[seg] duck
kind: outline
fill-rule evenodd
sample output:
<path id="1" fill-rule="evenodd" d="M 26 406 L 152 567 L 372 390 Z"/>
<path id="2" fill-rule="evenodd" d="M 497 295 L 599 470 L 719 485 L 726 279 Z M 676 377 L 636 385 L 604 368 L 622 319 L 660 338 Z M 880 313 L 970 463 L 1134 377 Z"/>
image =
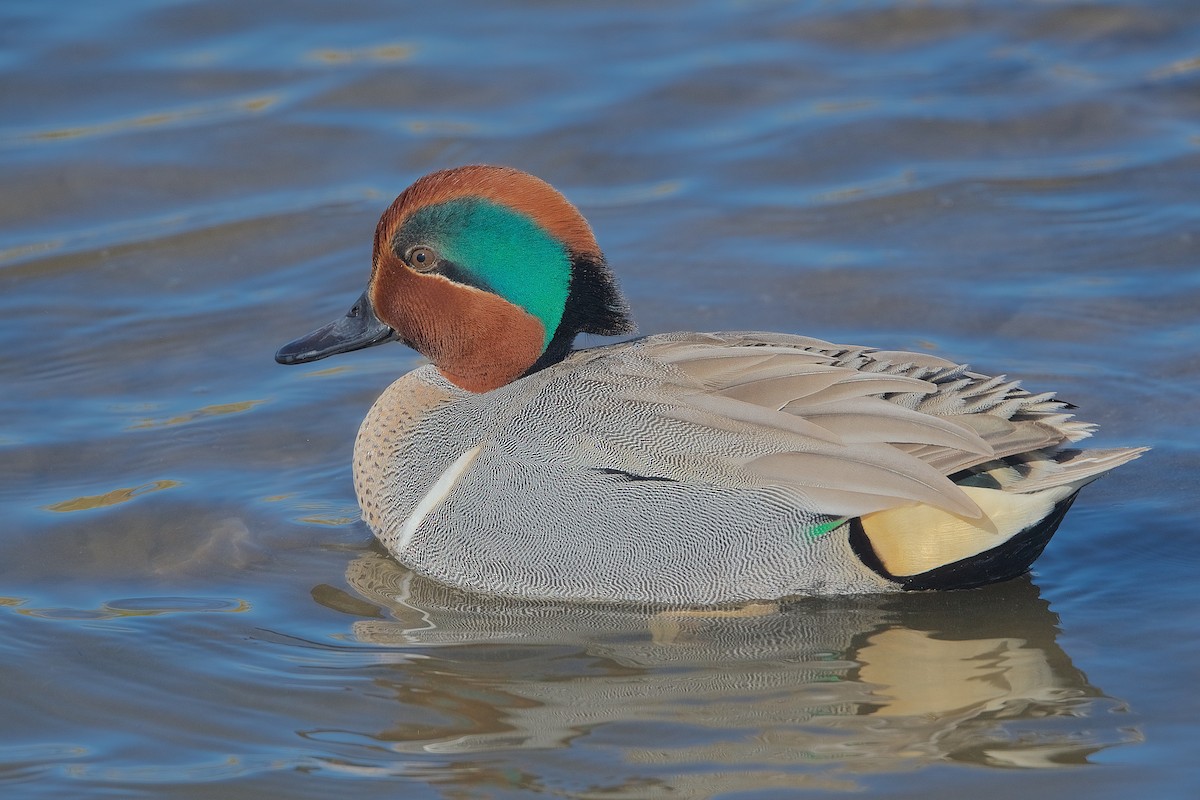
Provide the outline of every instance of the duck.
<path id="1" fill-rule="evenodd" d="M 387 551 L 404 566 L 438 583 L 470 592 L 533 600 L 717 607 L 804 596 L 967 589 L 1023 575 L 1043 550 L 1082 487 L 1148 448 L 1081 449 L 1073 446 L 1095 430 L 1052 392 L 1030 392 L 1005 376 L 988 376 L 932 354 L 837 344 L 796 334 L 764 332 L 682 332 L 629 337 L 636 331 L 628 305 L 585 217 L 562 193 L 534 175 L 509 167 L 472 165 L 432 172 L 406 188 L 377 221 L 368 285 L 346 315 L 278 349 L 276 361 L 291 366 L 398 340 L 429 361 L 396 379 L 371 406 L 356 436 L 352 477 L 364 520 Z M 575 350 L 579 334 L 624 338 Z"/>

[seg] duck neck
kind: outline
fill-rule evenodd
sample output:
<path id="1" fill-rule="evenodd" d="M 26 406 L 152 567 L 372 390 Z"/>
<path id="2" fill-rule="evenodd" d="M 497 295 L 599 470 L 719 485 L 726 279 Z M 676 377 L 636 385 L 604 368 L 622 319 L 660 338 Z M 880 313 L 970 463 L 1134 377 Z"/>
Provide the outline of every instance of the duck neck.
<path id="1" fill-rule="evenodd" d="M 560 362 L 571 353 L 576 336 L 581 333 L 609 336 L 634 332 L 635 326 L 630 316 L 627 304 L 601 253 L 573 253 L 571 255 L 571 276 L 568 295 L 561 320 L 545 349 L 533 364 L 521 376 L 529 375 Z"/>

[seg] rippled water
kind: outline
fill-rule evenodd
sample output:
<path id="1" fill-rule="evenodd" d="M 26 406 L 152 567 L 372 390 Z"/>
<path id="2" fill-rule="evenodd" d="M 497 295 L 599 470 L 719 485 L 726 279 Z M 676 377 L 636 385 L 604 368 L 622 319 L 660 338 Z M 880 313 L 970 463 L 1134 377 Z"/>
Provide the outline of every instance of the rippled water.
<path id="1" fill-rule="evenodd" d="M 1196 792 L 1200 521 L 1194 486 L 1200 459 L 1200 6 L 1192 2 L 982 2 L 485 4 L 121 2 L 6 3 L 0 11 L 0 695 L 0 794 L 6 797 L 783 797 L 866 793 L 899 797 L 1194 797 Z M 359 518 L 348 471 L 353 432 L 377 392 L 419 359 L 398 344 L 291 370 L 272 363 L 276 346 L 345 310 L 364 284 L 376 216 L 411 179 L 436 168 L 478 161 L 518 165 L 555 183 L 586 211 L 645 331 L 764 328 L 892 348 L 920 348 L 1057 390 L 1101 426 L 1101 445 L 1153 445 L 1155 451 L 1086 490 L 1030 578 L 962 594 L 802 600 L 742 617 L 510 604 L 444 591 L 382 557 Z"/>

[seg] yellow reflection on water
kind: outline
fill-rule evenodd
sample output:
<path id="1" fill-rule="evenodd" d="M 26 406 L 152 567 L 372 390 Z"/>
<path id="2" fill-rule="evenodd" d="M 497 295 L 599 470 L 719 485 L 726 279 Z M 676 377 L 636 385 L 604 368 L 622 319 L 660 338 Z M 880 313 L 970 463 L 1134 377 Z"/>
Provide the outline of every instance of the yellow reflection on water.
<path id="1" fill-rule="evenodd" d="M 54 251 L 62 247 L 65 240 L 59 238 L 40 242 L 31 243 L 0 249 L 0 264 Z"/>
<path id="2" fill-rule="evenodd" d="M 179 415 L 165 419 L 158 419 L 146 418 L 132 424 L 126 429 L 131 430 L 165 427 L 185 424 L 199 419 L 245 412 L 268 401 L 260 399 L 210 405 Z"/>
<path id="3" fill-rule="evenodd" d="M 133 487 L 121 488 L 100 495 L 84 496 L 46 506 L 46 510 L 58 512 L 68 512 L 88 510 L 120 504 L 131 500 L 141 495 L 179 486 L 181 482 L 173 480 L 159 480 Z"/>
<path id="4" fill-rule="evenodd" d="M 106 602 L 95 608 L 50 607 L 21 609 L 18 613 L 27 616 L 48 619 L 71 620 L 104 620 L 149 617 L 183 613 L 242 613 L 251 609 L 251 603 L 243 599 L 223 599 L 176 597 L 150 597 Z"/>
<path id="5" fill-rule="evenodd" d="M 1200 56 L 1178 60 L 1151 72 L 1149 76 L 1152 79 L 1159 79 L 1172 77 L 1194 71 L 1200 70 Z"/>
<path id="6" fill-rule="evenodd" d="M 351 371 L 351 367 L 343 365 L 336 366 L 303 373 L 304 378 L 315 377 L 322 377 L 336 375 Z"/>
<path id="7" fill-rule="evenodd" d="M 240 112 L 259 113 L 279 101 L 277 95 L 263 95 L 254 97 L 188 107 L 180 109 L 143 114 L 135 117 L 88 125 L 82 125 L 34 132 L 20 138 L 45 141 L 70 139 L 109 134 L 138 128 L 155 127 L 186 121 L 204 119 Z"/>
<path id="8" fill-rule="evenodd" d="M 329 48 L 317 50 L 310 53 L 309 58 L 329 64 L 342 64 L 354 62 L 391 62 L 406 61 L 412 58 L 416 51 L 416 47 L 412 45 L 403 43 L 390 43 L 367 48 L 353 49 L 339 49 Z"/>
<path id="9" fill-rule="evenodd" d="M 1036 648 L 1029 648 L 1021 638 L 940 639 L 924 632 L 898 627 L 883 630 L 871 636 L 857 654 L 860 681 L 877 685 L 874 693 L 882 702 L 872 713 L 881 716 L 923 716 L 944 714 L 999 704 L 1011 697 L 1035 697 L 1045 692 L 1042 687 L 1054 685 L 1053 673 Z"/>
<path id="10" fill-rule="evenodd" d="M 360 519 L 360 515 L 350 515 L 348 516 L 307 516 L 299 518 L 299 522 L 307 524 L 320 525 L 334 527 L 346 525 L 354 523 Z"/>
<path id="11" fill-rule="evenodd" d="M 866 197 L 872 197 L 889 194 L 915 185 L 916 179 L 916 173 L 909 168 L 897 175 L 874 181 L 868 181 L 858 184 L 852 184 L 815 194 L 816 202 L 833 204 L 846 202 Z"/>

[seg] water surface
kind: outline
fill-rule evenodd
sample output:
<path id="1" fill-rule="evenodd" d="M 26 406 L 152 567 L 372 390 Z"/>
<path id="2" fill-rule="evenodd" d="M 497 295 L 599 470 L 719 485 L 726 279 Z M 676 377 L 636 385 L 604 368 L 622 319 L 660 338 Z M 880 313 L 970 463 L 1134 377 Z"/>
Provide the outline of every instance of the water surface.
<path id="1" fill-rule="evenodd" d="M 0 793 L 7 797 L 782 797 L 860 794 L 900 797 L 1193 797 L 1200 787 L 1196 763 L 1200 517 L 1193 489 L 1200 460 L 1200 7 L 1190 2 L 985 2 L 486 4 L 120 2 L 11 3 L 0 12 L 0 656 Z M 645 331 L 766 328 L 889 348 L 919 348 L 1056 391 L 1102 427 L 1097 445 L 1153 445 L 1154 452 L 1086 489 L 1030 578 L 967 593 L 794 600 L 744 617 L 498 602 L 433 586 L 382 556 L 359 518 L 348 469 L 354 431 L 374 396 L 420 358 L 397 344 L 290 370 L 272 363 L 278 345 L 343 312 L 363 288 L 376 216 L 416 176 L 471 161 L 512 164 L 551 180 L 586 212 Z"/>

